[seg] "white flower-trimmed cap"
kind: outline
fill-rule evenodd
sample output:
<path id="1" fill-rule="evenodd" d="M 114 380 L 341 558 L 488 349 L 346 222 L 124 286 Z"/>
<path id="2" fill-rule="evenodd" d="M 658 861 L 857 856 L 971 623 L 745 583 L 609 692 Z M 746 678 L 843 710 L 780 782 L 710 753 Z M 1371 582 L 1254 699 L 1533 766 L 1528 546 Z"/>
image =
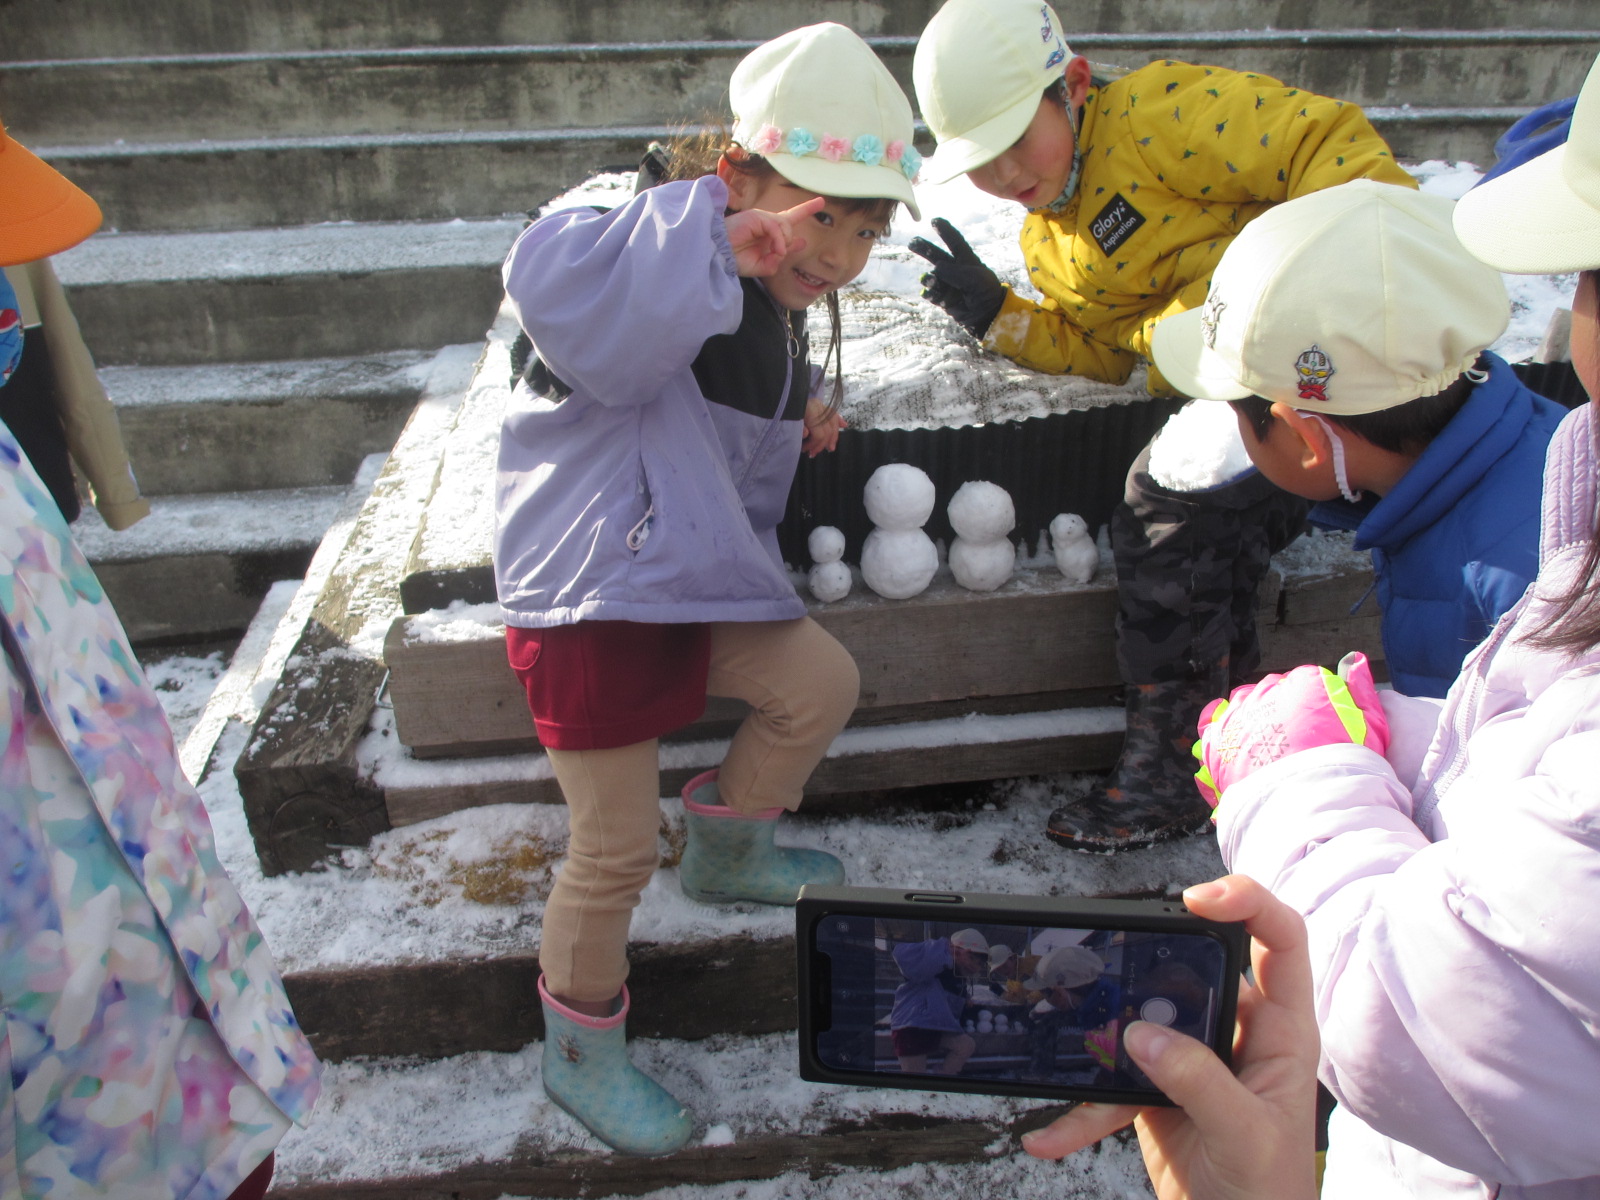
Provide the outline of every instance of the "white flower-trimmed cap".
<path id="1" fill-rule="evenodd" d="M 756 48 L 739 63 L 730 79 L 729 96 L 735 119 L 733 137 L 742 147 L 765 158 L 787 181 L 812 192 L 839 198 L 883 198 L 904 202 L 914 219 L 921 219 L 913 188 L 923 159 L 912 144 L 914 125 L 910 102 L 880 59 L 857 34 L 831 21 L 794 30 Z"/>
<path id="2" fill-rule="evenodd" d="M 913 80 L 920 111 L 939 144 L 926 169 L 931 182 L 939 183 L 982 166 L 1006 151 L 1022 136 L 1036 113 L 1042 91 L 1061 78 L 1072 56 L 1055 11 L 1042 0 L 948 0 L 924 29 L 914 53 Z"/>
<path id="3" fill-rule="evenodd" d="M 1161 320 L 1152 334 L 1152 358 L 1169 383 L 1188 396 L 1228 401 L 1255 395 L 1311 412 L 1351 415 L 1378 411 L 1440 392 L 1473 365 L 1479 353 L 1505 331 L 1510 305 L 1500 273 L 1468 254 L 1452 230 L 1453 201 L 1406 187 L 1362 179 L 1296 198 L 1268 210 L 1245 227 L 1227 248 L 1215 270 L 1204 306 Z"/>
<path id="4" fill-rule="evenodd" d="M 1600 267 L 1600 61 L 1597 57 L 1580 92 L 1565 143 L 1469 191 L 1455 207 L 1455 229 L 1463 244 L 1475 255 L 1503 271 L 1515 273 L 1556 273 Z"/>
<path id="5" fill-rule="evenodd" d="M 969 928 L 960 930 L 950 935 L 950 942 L 952 946 L 980 954 L 987 955 L 989 950 L 989 943 L 982 933 L 974 929 Z"/>

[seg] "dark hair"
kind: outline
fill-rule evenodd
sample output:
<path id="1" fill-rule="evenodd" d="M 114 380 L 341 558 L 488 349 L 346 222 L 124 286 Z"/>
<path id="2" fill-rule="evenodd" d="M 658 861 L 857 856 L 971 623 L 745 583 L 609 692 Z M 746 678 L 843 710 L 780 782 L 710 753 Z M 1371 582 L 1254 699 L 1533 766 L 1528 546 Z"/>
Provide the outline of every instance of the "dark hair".
<path id="1" fill-rule="evenodd" d="M 1317 414 L 1379 448 L 1401 454 L 1417 454 L 1439 435 L 1459 411 L 1470 395 L 1473 384 L 1466 376 L 1460 376 L 1441 392 L 1375 412 L 1357 415 Z M 1270 410 L 1272 402 L 1258 395 L 1230 402 L 1235 410 L 1244 414 L 1257 440 L 1265 440 L 1274 418 Z"/>
<path id="2" fill-rule="evenodd" d="M 1559 608 L 1548 629 L 1530 640 L 1534 645 L 1552 649 L 1565 649 L 1576 653 L 1600 645 L 1600 514 L 1596 514 L 1595 525 L 1591 530 L 1588 549 L 1575 581 L 1559 602 Z M 1595 420 L 1595 402 L 1592 396 L 1590 402 L 1580 410 L 1588 413 L 1591 440 L 1596 456 L 1600 459 L 1600 423 Z M 1600 294 L 1600 268 L 1583 271 L 1580 286 L 1586 284 Z"/>
<path id="3" fill-rule="evenodd" d="M 713 125 L 696 132 L 686 131 L 675 138 L 668 149 L 669 161 L 666 179 L 672 181 L 698 178 L 715 172 L 719 161 L 724 157 L 735 171 L 763 182 L 780 174 L 763 156 L 748 151 L 731 139 L 726 129 Z M 832 384 L 828 394 L 828 411 L 838 412 L 843 398 L 842 359 L 842 321 L 836 292 L 830 291 L 823 298 L 829 317 L 829 342 L 820 364 L 826 372 L 830 358 L 833 364 Z M 861 198 L 829 197 L 850 212 L 866 213 L 870 219 L 879 219 L 887 226 L 899 203 L 894 199 L 871 197 Z"/>

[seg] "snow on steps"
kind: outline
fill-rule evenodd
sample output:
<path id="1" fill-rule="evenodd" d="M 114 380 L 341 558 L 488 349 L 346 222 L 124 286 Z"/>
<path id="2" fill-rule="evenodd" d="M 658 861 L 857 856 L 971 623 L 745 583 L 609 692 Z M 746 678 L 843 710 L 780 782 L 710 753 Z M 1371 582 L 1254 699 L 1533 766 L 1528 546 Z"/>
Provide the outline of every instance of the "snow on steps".
<path id="1" fill-rule="evenodd" d="M 218 365 L 101 368 L 100 378 L 117 409 L 123 438 L 146 495 L 205 493 L 232 490 L 322 486 L 349 483 L 365 456 L 389 450 L 420 394 L 435 355 L 430 351 L 404 350 L 362 357 Z"/>
<path id="2" fill-rule="evenodd" d="M 1018 1137 L 1066 1111 L 1045 1101 L 810 1085 L 795 1078 L 796 1048 L 792 1034 L 696 1043 L 635 1040 L 630 1054 L 696 1113 L 696 1134 L 687 1148 L 667 1158 L 637 1159 L 611 1154 L 543 1095 L 538 1043 L 510 1054 L 475 1054 L 444 1062 L 381 1061 L 335 1065 L 324 1075 L 324 1097 L 310 1130 L 293 1130 L 278 1147 L 274 1200 L 498 1200 L 502 1197 L 701 1197 L 705 1200 L 879 1200 L 887 1194 L 914 1200 L 1047 1196 L 1064 1200 L 1149 1194 L 1137 1148 L 1126 1138 L 1110 1139 L 1100 1151 L 1057 1164 L 1033 1160 L 1020 1150 Z"/>
<path id="3" fill-rule="evenodd" d="M 145 366 L 337 357 L 434 348 L 479 340 L 493 318 L 502 294 L 498 268 L 522 224 L 521 220 L 428 223 L 332 224 L 218 233 L 102 233 L 54 259 L 87 341 L 102 365 L 136 364 Z"/>

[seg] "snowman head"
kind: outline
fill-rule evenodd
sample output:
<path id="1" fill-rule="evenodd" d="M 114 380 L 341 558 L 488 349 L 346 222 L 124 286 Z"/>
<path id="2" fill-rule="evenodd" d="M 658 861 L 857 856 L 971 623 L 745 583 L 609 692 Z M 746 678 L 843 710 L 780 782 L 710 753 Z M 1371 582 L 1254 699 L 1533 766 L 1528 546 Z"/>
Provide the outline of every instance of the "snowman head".
<path id="1" fill-rule="evenodd" d="M 1071 513 L 1063 513 L 1057 515 L 1050 523 L 1049 530 L 1053 545 L 1057 546 L 1067 544 L 1086 536 L 1087 532 L 1086 524 L 1081 516 Z"/>
<path id="2" fill-rule="evenodd" d="M 864 501 L 868 516 L 878 528 L 889 530 L 918 530 L 931 516 L 935 502 L 935 487 L 925 472 L 910 464 L 894 463 L 879 467 L 868 480 L 864 490 Z"/>
<path id="3" fill-rule="evenodd" d="M 971 541 L 986 542 L 1005 538 L 1015 526 L 1015 510 L 1010 495 L 998 485 L 985 481 L 969 481 L 960 487 L 950 501 L 947 512 L 951 525 L 958 536 Z"/>

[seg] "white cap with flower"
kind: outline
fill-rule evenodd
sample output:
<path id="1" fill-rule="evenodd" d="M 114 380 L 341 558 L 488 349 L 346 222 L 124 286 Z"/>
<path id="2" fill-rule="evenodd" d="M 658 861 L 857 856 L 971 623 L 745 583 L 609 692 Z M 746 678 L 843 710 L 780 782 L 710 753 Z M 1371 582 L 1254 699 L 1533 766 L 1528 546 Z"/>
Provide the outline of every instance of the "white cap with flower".
<path id="1" fill-rule="evenodd" d="M 914 219 L 921 219 L 912 187 L 923 159 L 912 144 L 914 129 L 911 107 L 902 90 L 872 49 L 849 28 L 830 22 L 799 28 L 757 47 L 734 69 L 729 89 L 736 143 L 764 157 L 789 182 L 822 195 L 843 198 L 883 198 L 904 202 Z"/>

